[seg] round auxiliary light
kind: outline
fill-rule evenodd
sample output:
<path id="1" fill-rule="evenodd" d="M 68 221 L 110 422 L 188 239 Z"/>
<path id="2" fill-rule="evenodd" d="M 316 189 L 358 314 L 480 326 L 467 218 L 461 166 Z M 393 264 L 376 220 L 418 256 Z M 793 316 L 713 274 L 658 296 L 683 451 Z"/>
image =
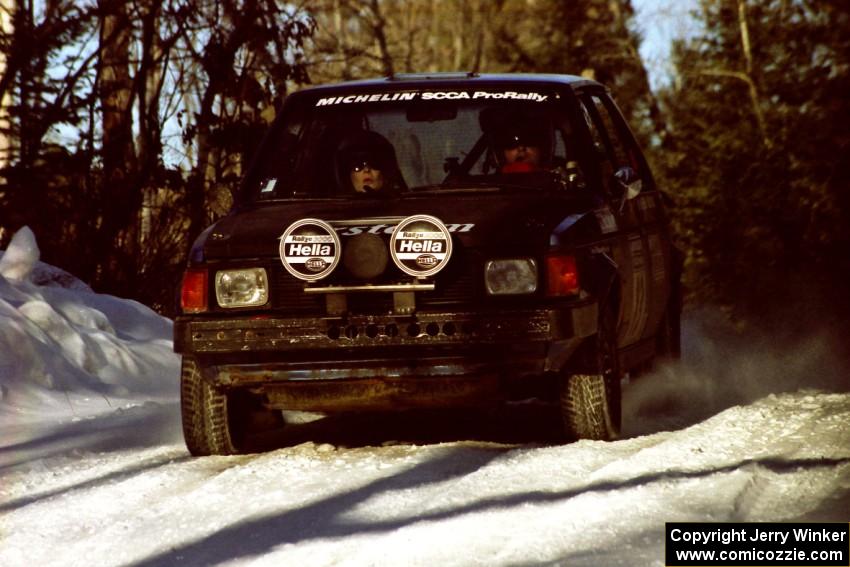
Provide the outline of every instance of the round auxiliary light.
<path id="1" fill-rule="evenodd" d="M 349 238 L 345 244 L 342 261 L 347 270 L 357 278 L 365 280 L 380 276 L 385 270 L 389 260 L 386 242 L 377 234 L 364 233 Z"/>
<path id="2" fill-rule="evenodd" d="M 286 270 L 296 278 L 307 281 L 314 281 L 322 279 L 331 273 L 339 262 L 341 254 L 341 245 L 339 237 L 331 226 L 324 221 L 318 219 L 306 218 L 297 221 L 290 225 L 280 238 L 279 252 L 282 263 Z"/>
<path id="3" fill-rule="evenodd" d="M 416 215 L 405 218 L 397 225 L 390 238 L 390 254 L 397 267 L 404 272 L 414 277 L 424 277 L 436 274 L 446 266 L 452 253 L 452 245 L 451 234 L 441 220 L 435 217 L 427 215 Z"/>

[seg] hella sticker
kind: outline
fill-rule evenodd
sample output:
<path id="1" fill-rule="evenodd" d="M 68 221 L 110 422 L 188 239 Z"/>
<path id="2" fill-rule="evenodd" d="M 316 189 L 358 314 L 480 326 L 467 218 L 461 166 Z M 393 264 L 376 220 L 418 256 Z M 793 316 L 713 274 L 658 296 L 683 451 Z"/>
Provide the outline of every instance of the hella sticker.
<path id="1" fill-rule="evenodd" d="M 331 226 L 322 220 L 308 218 L 297 221 L 288 227 L 280 238 L 279 252 L 282 263 L 286 270 L 296 278 L 307 281 L 314 281 L 324 278 L 332 272 L 338 263 L 340 258 L 341 244 L 338 236 Z"/>
<path id="2" fill-rule="evenodd" d="M 445 225 L 436 217 L 425 215 L 414 215 L 403 220 L 397 225 L 390 239 L 390 248 L 392 259 L 398 268 L 409 275 L 417 277 L 427 277 L 435 274 L 444 268 L 450 259 L 452 248 L 451 234 Z"/>

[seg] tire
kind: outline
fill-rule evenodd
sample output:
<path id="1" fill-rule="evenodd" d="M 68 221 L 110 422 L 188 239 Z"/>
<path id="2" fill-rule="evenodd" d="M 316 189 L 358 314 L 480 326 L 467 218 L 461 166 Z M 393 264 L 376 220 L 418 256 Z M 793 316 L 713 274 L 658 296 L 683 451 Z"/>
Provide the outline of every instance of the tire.
<path id="1" fill-rule="evenodd" d="M 193 358 L 183 357 L 181 371 L 181 409 L 184 438 L 187 448 L 193 456 L 222 455 L 242 454 L 250 450 L 251 437 L 255 435 L 284 425 L 281 412 L 265 409 L 262 405 L 258 397 L 247 392 L 239 391 L 226 392 L 217 388 L 203 378 L 199 364 Z"/>
<path id="2" fill-rule="evenodd" d="M 565 432 L 569 440 L 589 439 L 594 440 L 613 440 L 619 436 L 621 421 L 621 391 L 620 384 L 621 374 L 618 363 L 615 328 L 616 317 L 611 309 L 605 309 L 599 323 L 597 334 L 584 345 L 579 355 L 579 367 L 584 370 L 580 372 L 563 372 L 560 382 L 559 403 Z"/>

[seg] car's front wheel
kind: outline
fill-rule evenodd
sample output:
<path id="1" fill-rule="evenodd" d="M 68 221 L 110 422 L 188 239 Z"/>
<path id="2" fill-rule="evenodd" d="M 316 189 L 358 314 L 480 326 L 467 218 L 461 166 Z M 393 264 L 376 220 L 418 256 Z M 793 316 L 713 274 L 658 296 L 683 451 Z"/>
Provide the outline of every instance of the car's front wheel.
<path id="1" fill-rule="evenodd" d="M 264 408 L 257 396 L 245 391 L 236 391 L 226 392 L 214 386 L 202 377 L 199 364 L 193 358 L 183 357 L 181 372 L 181 410 L 184 439 L 191 454 L 197 456 L 238 454 L 248 452 L 251 446 L 252 436 L 282 426 L 283 420 L 280 412 Z"/>
<path id="2" fill-rule="evenodd" d="M 578 354 L 581 358 L 577 367 L 580 370 L 563 372 L 560 381 L 559 403 L 565 431 L 569 439 L 613 440 L 619 436 L 621 421 L 621 391 L 620 384 L 621 374 L 618 363 L 615 328 L 616 315 L 609 309 L 605 309 L 600 319 L 597 335 L 588 341 Z"/>

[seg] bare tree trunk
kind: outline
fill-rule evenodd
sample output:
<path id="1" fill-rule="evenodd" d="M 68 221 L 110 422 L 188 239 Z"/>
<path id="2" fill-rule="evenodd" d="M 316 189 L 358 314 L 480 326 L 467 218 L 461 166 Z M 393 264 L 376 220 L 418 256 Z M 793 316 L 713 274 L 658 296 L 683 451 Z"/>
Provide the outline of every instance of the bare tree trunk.
<path id="1" fill-rule="evenodd" d="M 129 70 L 129 54 L 131 37 L 129 20 L 124 2 L 108 1 L 100 2 L 99 6 L 103 14 L 101 25 L 100 67 L 98 79 L 102 109 L 103 131 L 103 157 L 105 176 L 108 183 L 122 182 L 126 180 L 129 168 L 135 160 L 133 148 L 131 104 L 133 100 L 133 84 Z"/>
<path id="2" fill-rule="evenodd" d="M 214 109 L 216 101 L 227 89 L 231 82 L 235 82 L 234 64 L 236 53 L 250 38 L 251 25 L 259 16 L 256 2 L 247 2 L 239 12 L 235 12 L 230 15 L 234 21 L 232 31 L 224 37 L 212 34 L 204 48 L 201 62 L 208 79 L 206 87 L 202 95 L 196 123 L 197 161 L 189 180 L 187 192 L 190 218 L 189 235 L 191 242 L 208 224 L 208 213 L 211 200 L 209 183 L 214 157 L 213 151 L 215 147 L 212 138 L 215 126 L 221 121 Z"/>
<path id="3" fill-rule="evenodd" d="M 410 5 L 405 17 L 403 35 L 406 39 L 404 43 L 405 50 L 403 59 L 404 63 L 404 72 L 411 73 L 416 71 L 414 60 L 415 48 L 417 40 L 417 27 L 422 9 L 421 3 L 415 2 Z"/>
<path id="4" fill-rule="evenodd" d="M 439 71 L 441 58 L 440 47 L 441 42 L 440 33 L 440 28 L 439 23 L 442 15 L 441 8 L 441 4 L 436 0 L 431 0 L 430 7 L 430 19 L 431 27 L 428 35 L 429 55 L 427 70 L 431 72 Z"/>
<path id="5" fill-rule="evenodd" d="M 11 125 L 8 110 L 11 104 L 11 94 L 4 90 L 0 95 L 0 170 L 8 165 L 12 148 L 10 129 Z M 13 33 L 13 20 L 15 12 L 15 0 L 0 0 L 0 31 L 6 37 L 12 38 Z M 0 50 L 0 77 L 6 76 L 8 55 L 5 50 Z M 0 242 L 4 242 L 3 227 L 0 227 Z M 0 184 L 6 183 L 6 179 L 0 176 Z"/>
<path id="6" fill-rule="evenodd" d="M 94 256 L 103 262 L 98 269 L 95 279 L 100 280 L 105 270 L 114 270 L 129 257 L 134 258 L 136 217 L 141 201 L 135 177 L 136 161 L 132 130 L 133 81 L 130 75 L 129 62 L 131 35 L 131 25 L 128 17 L 126 4 L 120 1 L 102 0 L 98 5 L 101 12 L 100 53 L 98 76 L 99 95 L 102 109 L 102 151 L 104 182 L 100 202 L 100 225 L 95 244 L 97 252 Z M 126 276 L 133 277 L 131 269 L 124 271 Z"/>
<path id="7" fill-rule="evenodd" d="M 486 14 L 479 0 L 474 0 L 473 5 L 474 27 L 476 31 L 475 50 L 469 71 L 475 73 L 479 72 L 484 62 L 485 40 L 486 36 L 485 29 L 488 25 Z"/>
<path id="8" fill-rule="evenodd" d="M 458 71 L 462 70 L 464 58 L 464 39 L 466 32 L 467 23 L 466 21 L 468 14 L 466 2 L 459 2 L 457 13 L 458 16 L 455 21 L 457 28 L 455 31 L 453 41 L 453 53 L 452 70 Z"/>
<path id="9" fill-rule="evenodd" d="M 158 168 L 161 151 L 161 127 L 159 119 L 159 98 L 162 86 L 163 75 L 160 66 L 163 55 L 158 26 L 160 3 L 152 2 L 142 16 L 141 59 L 135 81 L 137 92 L 139 122 L 138 129 L 139 173 L 137 183 L 143 200 L 140 212 L 139 246 L 143 246 L 150 234 L 151 226 L 151 209 L 157 187 L 150 184 Z"/>
<path id="10" fill-rule="evenodd" d="M 18 156 L 22 165 L 31 164 L 34 150 L 31 143 L 29 134 L 32 130 L 30 123 L 29 113 L 21 112 L 18 119 Z M 33 0 L 19 0 L 17 9 L 15 13 L 17 17 L 14 27 L 17 35 L 33 31 Z M 23 108 L 30 108 L 31 98 L 31 90 L 33 75 L 30 64 L 20 64 L 19 75 L 19 105 Z"/>
<path id="11" fill-rule="evenodd" d="M 763 143 L 768 149 L 773 145 L 767 133 L 767 129 L 765 119 L 761 108 L 760 97 L 757 85 L 753 77 L 753 62 L 748 25 L 746 15 L 746 0 L 737 0 L 738 6 L 738 16 L 742 48 L 744 53 L 746 69 L 745 71 L 751 102 Z"/>
<path id="12" fill-rule="evenodd" d="M 334 0 L 333 5 L 333 17 L 334 29 L 336 33 L 337 49 L 337 53 L 341 61 L 341 75 L 344 80 L 350 80 L 354 78 L 348 56 L 348 49 L 349 45 L 346 19 L 343 12 L 344 8 L 343 4 L 343 0 Z"/>
<path id="13" fill-rule="evenodd" d="M 382 65 L 383 71 L 386 76 L 391 76 L 395 74 L 393 59 L 388 47 L 386 32 L 387 23 L 384 17 L 378 0 L 371 0 L 370 7 L 374 18 L 373 27 L 373 33 L 378 47 L 379 55 Z"/>
<path id="14" fill-rule="evenodd" d="M 218 80 L 212 79 L 202 97 L 197 120 L 197 161 L 189 180 L 187 190 L 190 218 L 189 236 L 192 241 L 205 227 L 208 223 L 207 214 L 207 179 L 212 149 L 211 136 L 211 127 L 215 118 L 213 107 L 217 94 Z"/>

